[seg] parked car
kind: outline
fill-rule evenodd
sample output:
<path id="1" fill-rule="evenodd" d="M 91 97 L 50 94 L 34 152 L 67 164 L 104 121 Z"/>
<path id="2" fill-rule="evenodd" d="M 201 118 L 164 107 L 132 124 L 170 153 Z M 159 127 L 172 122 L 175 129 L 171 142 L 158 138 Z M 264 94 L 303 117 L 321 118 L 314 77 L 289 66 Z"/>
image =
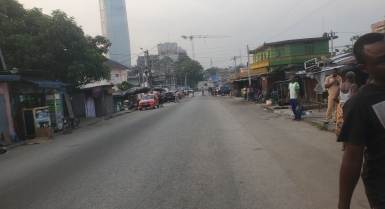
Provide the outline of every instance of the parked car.
<path id="1" fill-rule="evenodd" d="M 156 109 L 154 108 L 159 107 L 159 102 L 158 98 L 154 95 L 153 94 L 149 94 L 144 96 L 143 96 L 139 103 L 138 109 L 141 111 L 143 109 L 147 109 L 149 108 Z"/>
<path id="2" fill-rule="evenodd" d="M 164 102 L 173 101 L 175 101 L 175 97 L 173 92 L 166 92 L 164 95 Z"/>
<path id="3" fill-rule="evenodd" d="M 219 94 L 223 96 L 227 94 L 230 94 L 231 89 L 228 87 L 222 86 L 224 87 L 220 87 L 218 91 L 218 95 Z"/>

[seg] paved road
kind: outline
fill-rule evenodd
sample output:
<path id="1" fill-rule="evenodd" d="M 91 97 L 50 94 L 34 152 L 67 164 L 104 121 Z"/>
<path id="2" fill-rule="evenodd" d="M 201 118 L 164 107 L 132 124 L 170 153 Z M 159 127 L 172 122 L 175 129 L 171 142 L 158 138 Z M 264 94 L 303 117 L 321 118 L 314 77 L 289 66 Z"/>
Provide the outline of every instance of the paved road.
<path id="1" fill-rule="evenodd" d="M 164 108 L 131 113 L 76 130 L 72 135 L 60 136 L 53 140 L 39 145 L 23 146 L 12 150 L 8 153 L 0 156 L 0 208 L 145 208 L 296 208 L 336 208 L 338 193 L 338 174 L 342 153 L 332 133 L 320 131 L 304 122 L 293 122 L 281 116 L 251 105 L 226 97 L 195 96 L 182 100 L 180 104 L 167 103 Z M 360 182 L 354 197 L 352 208 L 369 208 Z"/>

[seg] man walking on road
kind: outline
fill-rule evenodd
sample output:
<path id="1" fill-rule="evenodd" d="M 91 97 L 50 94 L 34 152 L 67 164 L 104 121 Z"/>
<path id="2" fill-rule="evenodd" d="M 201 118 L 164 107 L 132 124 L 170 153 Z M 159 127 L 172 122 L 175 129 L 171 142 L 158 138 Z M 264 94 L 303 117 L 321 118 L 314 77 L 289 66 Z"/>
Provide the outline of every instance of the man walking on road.
<path id="1" fill-rule="evenodd" d="M 295 81 L 295 77 L 296 76 L 292 75 L 290 77 L 291 82 L 289 84 L 289 92 L 287 96 L 287 102 L 291 101 L 290 102 L 292 108 L 293 114 L 294 112 L 294 117 L 293 121 L 300 121 L 301 119 L 301 114 L 297 114 L 296 108 L 299 103 L 299 91 L 300 87 L 298 83 Z"/>
<path id="2" fill-rule="evenodd" d="M 360 68 L 363 72 L 368 73 L 373 80 L 359 89 L 357 93 L 350 98 L 343 106 L 344 122 L 341 131 L 337 140 L 339 142 L 346 142 L 345 152 L 343 157 L 340 171 L 339 190 L 339 198 L 338 209 L 349 209 L 353 192 L 359 179 L 362 168 L 362 172 L 361 176 L 365 187 L 366 194 L 372 209 L 385 209 L 385 35 L 377 33 L 369 33 L 359 38 L 353 47 L 353 51 Z M 363 157 L 365 161 L 363 165 Z"/>
<path id="3" fill-rule="evenodd" d="M 331 75 L 326 77 L 325 80 L 325 88 L 327 88 L 328 92 L 328 106 L 326 114 L 326 119 L 324 123 L 325 125 L 328 124 L 329 124 L 329 122 L 333 108 L 335 109 L 334 114 L 334 122 L 336 122 L 336 114 L 337 112 L 336 107 L 337 103 L 335 103 L 334 98 L 335 94 L 337 93 L 338 87 L 342 82 L 342 78 L 341 77 L 337 75 L 338 71 L 338 69 L 333 69 L 333 71 Z"/>

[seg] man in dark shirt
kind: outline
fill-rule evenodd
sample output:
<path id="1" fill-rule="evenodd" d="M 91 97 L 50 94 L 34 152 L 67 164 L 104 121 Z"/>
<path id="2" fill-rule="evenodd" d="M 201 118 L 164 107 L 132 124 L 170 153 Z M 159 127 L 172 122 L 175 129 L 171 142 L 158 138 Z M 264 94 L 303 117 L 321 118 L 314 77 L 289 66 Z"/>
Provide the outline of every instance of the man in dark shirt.
<path id="1" fill-rule="evenodd" d="M 377 33 L 369 33 L 359 38 L 354 46 L 353 51 L 360 68 L 364 72 L 369 74 L 372 79 L 372 81 L 364 86 L 346 102 L 343 108 L 344 116 L 344 123 L 337 141 L 342 142 L 346 142 L 346 147 L 342 162 L 340 173 L 340 184 L 338 209 L 349 209 L 352 195 L 359 178 L 362 169 L 362 179 L 364 184 L 367 197 L 372 208 L 379 209 L 385 208 L 385 35 Z M 365 160 L 362 167 L 363 158 Z"/>

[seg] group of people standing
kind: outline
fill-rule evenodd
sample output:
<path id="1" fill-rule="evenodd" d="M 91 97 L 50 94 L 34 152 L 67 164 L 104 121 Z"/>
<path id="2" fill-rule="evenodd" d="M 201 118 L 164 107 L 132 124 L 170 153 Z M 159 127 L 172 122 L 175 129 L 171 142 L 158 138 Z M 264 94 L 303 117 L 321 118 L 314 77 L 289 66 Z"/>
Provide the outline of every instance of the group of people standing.
<path id="1" fill-rule="evenodd" d="M 368 74 L 370 78 L 365 85 L 359 88 L 355 83 L 355 74 L 351 71 L 344 74 L 344 79 L 337 75 L 337 71 L 335 69 L 332 74 L 325 79 L 325 86 L 328 91 L 328 108 L 326 114 L 325 124 L 329 123 L 333 107 L 336 106 L 334 117 L 334 121 L 336 125 L 337 142 L 343 142 L 342 150 L 345 150 L 342 160 L 339 177 L 339 196 L 338 209 L 349 209 L 353 193 L 361 174 L 369 204 L 371 209 L 385 209 L 385 35 L 378 33 L 369 33 L 360 37 L 354 45 L 353 52 L 358 64 L 360 70 Z M 299 86 L 292 75 L 287 98 L 291 105 L 295 116 L 294 120 L 301 121 L 301 115 L 294 110 L 300 101 L 298 96 Z"/>
<path id="2" fill-rule="evenodd" d="M 244 88 L 242 88 L 242 94 L 244 98 L 244 100 L 247 100 L 247 96 L 250 91 L 251 91 L 254 98 L 255 99 L 262 99 L 264 95 L 263 96 L 262 90 L 260 85 L 256 86 L 254 83 L 251 87 L 252 88 L 247 88 L 246 84 L 245 86 L 244 84 Z"/>
<path id="3" fill-rule="evenodd" d="M 180 103 L 181 96 L 184 96 L 181 94 L 183 94 L 188 98 L 190 93 L 189 90 L 184 90 L 183 92 L 181 91 L 177 91 L 174 93 L 175 101 L 173 102 L 178 103 Z M 191 93 L 194 98 L 194 95 L 195 91 L 192 91 Z"/>

